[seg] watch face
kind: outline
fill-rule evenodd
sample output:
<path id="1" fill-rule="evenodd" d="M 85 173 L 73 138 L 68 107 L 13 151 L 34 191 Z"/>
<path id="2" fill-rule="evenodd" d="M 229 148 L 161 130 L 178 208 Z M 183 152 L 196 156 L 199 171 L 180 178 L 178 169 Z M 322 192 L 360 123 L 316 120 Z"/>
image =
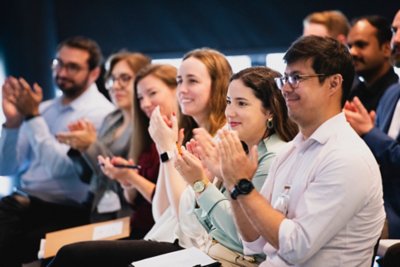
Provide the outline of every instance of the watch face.
<path id="1" fill-rule="evenodd" d="M 254 187 L 252 183 L 250 183 L 252 182 L 246 179 L 241 179 L 238 184 L 237 186 L 238 186 L 239 191 L 243 194 L 247 194 L 251 192 Z"/>
<path id="2" fill-rule="evenodd" d="M 204 191 L 205 187 L 205 185 L 203 181 L 197 181 L 193 184 L 193 188 L 196 193 L 200 193 Z"/>
<path id="3" fill-rule="evenodd" d="M 160 155 L 161 162 L 167 162 L 170 158 L 168 154 L 168 152 L 165 152 Z"/>

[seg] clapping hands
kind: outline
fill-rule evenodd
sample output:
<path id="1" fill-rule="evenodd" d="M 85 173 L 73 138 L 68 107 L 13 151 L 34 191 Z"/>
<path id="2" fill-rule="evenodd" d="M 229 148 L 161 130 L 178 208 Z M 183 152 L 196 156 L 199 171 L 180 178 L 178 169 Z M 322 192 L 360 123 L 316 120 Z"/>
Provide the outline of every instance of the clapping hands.
<path id="1" fill-rule="evenodd" d="M 33 88 L 27 83 L 25 79 L 21 78 L 18 79 L 11 76 L 7 78 L 2 87 L 2 106 L 4 114 L 6 118 L 6 126 L 12 128 L 19 127 L 22 121 L 24 116 L 31 115 L 39 115 L 39 105 L 42 100 L 43 96 L 41 87 L 36 83 L 34 83 Z"/>
<path id="2" fill-rule="evenodd" d="M 82 152 L 86 151 L 89 147 L 89 146 L 95 142 L 97 137 L 96 130 L 95 126 L 89 121 L 82 119 L 68 125 L 69 132 L 61 132 L 56 135 L 57 140 L 62 143 L 69 145 L 73 148 L 78 150 Z"/>
<path id="3" fill-rule="evenodd" d="M 258 166 L 258 160 L 257 147 L 253 146 L 250 150 L 248 156 L 243 148 L 242 144 L 236 131 L 220 130 L 218 134 L 220 141 L 218 144 L 218 148 L 220 159 L 220 167 L 225 187 L 229 189 L 233 188 L 237 183 L 240 179 L 245 178 L 250 180 L 254 175 Z"/>
<path id="4" fill-rule="evenodd" d="M 369 112 L 365 108 L 361 102 L 358 97 L 354 97 L 353 101 L 349 102 L 349 101 L 346 102 L 343 110 L 347 120 L 355 131 L 360 135 L 363 135 L 369 132 L 374 126 L 375 117 L 376 115 L 374 111 Z"/>

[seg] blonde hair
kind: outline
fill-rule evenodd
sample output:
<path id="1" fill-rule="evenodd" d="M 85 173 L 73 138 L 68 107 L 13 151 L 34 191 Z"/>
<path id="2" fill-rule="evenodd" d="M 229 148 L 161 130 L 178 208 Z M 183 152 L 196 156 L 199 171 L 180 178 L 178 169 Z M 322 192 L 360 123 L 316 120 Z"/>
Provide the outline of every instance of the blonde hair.
<path id="1" fill-rule="evenodd" d="M 148 76 L 152 76 L 160 80 L 172 90 L 176 90 L 177 84 L 176 78 L 177 74 L 177 69 L 171 65 L 161 64 L 151 64 L 146 67 L 142 69 L 137 73 L 134 85 L 135 96 L 134 97 L 134 106 L 132 119 L 133 119 L 132 126 L 133 124 L 133 129 L 131 137 L 131 146 L 130 157 L 136 162 L 143 151 L 150 146 L 151 143 L 153 142 L 148 131 L 149 119 L 146 115 L 140 108 L 139 100 L 136 96 L 137 88 L 138 83 L 146 77 Z"/>
<path id="2" fill-rule="evenodd" d="M 232 74 L 232 70 L 230 65 L 226 58 L 223 54 L 216 50 L 208 48 L 201 48 L 190 51 L 183 56 L 183 61 L 192 57 L 201 61 L 206 67 L 211 79 L 211 91 L 207 109 L 208 110 L 209 118 L 208 124 L 206 130 L 213 136 L 226 122 L 225 113 L 224 115 L 226 104 L 226 96 L 230 78 Z M 184 144 L 192 138 L 192 130 L 198 126 L 194 119 L 191 116 L 183 115 L 180 118 L 179 126 L 185 130 Z"/>
<path id="3" fill-rule="evenodd" d="M 350 25 L 348 20 L 344 14 L 340 11 L 336 10 L 327 10 L 329 11 L 314 12 L 307 16 L 303 21 L 303 27 L 311 23 L 320 24 L 326 27 L 331 37 L 336 38 L 341 34 L 347 36 L 350 29 Z"/>

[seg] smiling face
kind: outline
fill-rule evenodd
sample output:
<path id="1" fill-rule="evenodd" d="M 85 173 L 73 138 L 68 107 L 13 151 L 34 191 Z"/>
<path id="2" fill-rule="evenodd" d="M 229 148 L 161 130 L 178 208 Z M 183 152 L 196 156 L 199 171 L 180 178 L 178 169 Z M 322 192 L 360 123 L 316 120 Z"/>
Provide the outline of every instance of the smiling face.
<path id="1" fill-rule="evenodd" d="M 193 117 L 199 125 L 203 122 L 207 120 L 208 114 L 208 104 L 211 92 L 211 78 L 205 65 L 199 60 L 193 57 L 189 57 L 180 64 L 177 77 L 178 85 L 178 100 L 183 114 Z"/>
<path id="2" fill-rule="evenodd" d="M 162 115 L 170 116 L 174 112 L 176 112 L 176 89 L 172 89 L 159 79 L 152 75 L 148 75 L 139 81 L 137 85 L 137 97 L 139 101 L 140 105 L 140 109 L 145 113 L 148 118 L 150 117 L 154 109 L 158 106 L 160 106 L 160 110 Z"/>
<path id="3" fill-rule="evenodd" d="M 380 44 L 377 37 L 377 29 L 366 20 L 360 20 L 352 27 L 348 35 L 348 45 L 350 49 L 350 52 L 353 58 L 353 63 L 357 74 L 367 79 L 368 77 L 377 72 L 377 70 L 381 69 L 384 64 L 388 62 L 390 54 L 389 50 L 387 49 L 388 43 L 384 44 Z"/>
<path id="4" fill-rule="evenodd" d="M 302 128 L 308 128 L 320 124 L 326 120 L 327 113 L 331 114 L 330 107 L 331 109 L 330 98 L 330 92 L 327 79 L 321 84 L 318 77 L 313 77 L 300 80 L 297 88 L 292 88 L 289 84 L 285 84 L 282 89 L 282 93 L 284 97 L 288 110 L 289 117 L 294 121 Z M 299 60 L 286 66 L 285 75 L 314 75 L 316 74 L 312 67 L 312 60 Z"/>
<path id="5" fill-rule="evenodd" d="M 111 99 L 116 106 L 121 109 L 125 110 L 130 111 L 132 107 L 133 91 L 133 85 L 135 73 L 134 73 L 125 60 L 121 60 L 115 64 L 111 72 L 111 76 L 110 78 L 114 79 L 112 86 L 109 90 Z"/>
<path id="6" fill-rule="evenodd" d="M 240 79 L 236 79 L 229 84 L 227 96 L 227 106 L 225 110 L 225 114 L 231 129 L 238 131 L 239 138 L 249 146 L 255 145 L 259 143 L 265 135 L 267 129 L 266 125 L 268 118 L 272 117 L 269 111 L 267 111 L 263 108 L 262 101 L 255 96 L 252 89 L 248 87 L 246 87 Z"/>

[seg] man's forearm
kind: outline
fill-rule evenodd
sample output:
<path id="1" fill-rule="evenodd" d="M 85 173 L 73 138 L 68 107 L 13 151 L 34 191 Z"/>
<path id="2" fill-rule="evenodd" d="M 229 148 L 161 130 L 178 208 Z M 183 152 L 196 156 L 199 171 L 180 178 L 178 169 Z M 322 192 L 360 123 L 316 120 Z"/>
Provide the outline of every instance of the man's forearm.
<path id="1" fill-rule="evenodd" d="M 237 201 L 245 215 L 240 217 L 246 217 L 250 223 L 246 224 L 242 224 L 240 230 L 243 231 L 243 237 L 245 240 L 254 241 L 258 236 L 262 236 L 269 243 L 275 248 L 279 249 L 279 229 L 281 222 L 286 218 L 283 214 L 273 208 L 270 204 L 261 194 L 254 190 L 250 194 L 243 196 L 238 197 Z M 238 218 L 237 215 L 241 215 L 235 213 L 235 218 Z M 251 230 L 246 231 L 247 228 L 250 228 Z M 249 227 L 250 224 L 253 227 Z M 254 234 L 256 231 L 257 235 Z M 234 209 L 235 211 L 238 209 Z"/>

